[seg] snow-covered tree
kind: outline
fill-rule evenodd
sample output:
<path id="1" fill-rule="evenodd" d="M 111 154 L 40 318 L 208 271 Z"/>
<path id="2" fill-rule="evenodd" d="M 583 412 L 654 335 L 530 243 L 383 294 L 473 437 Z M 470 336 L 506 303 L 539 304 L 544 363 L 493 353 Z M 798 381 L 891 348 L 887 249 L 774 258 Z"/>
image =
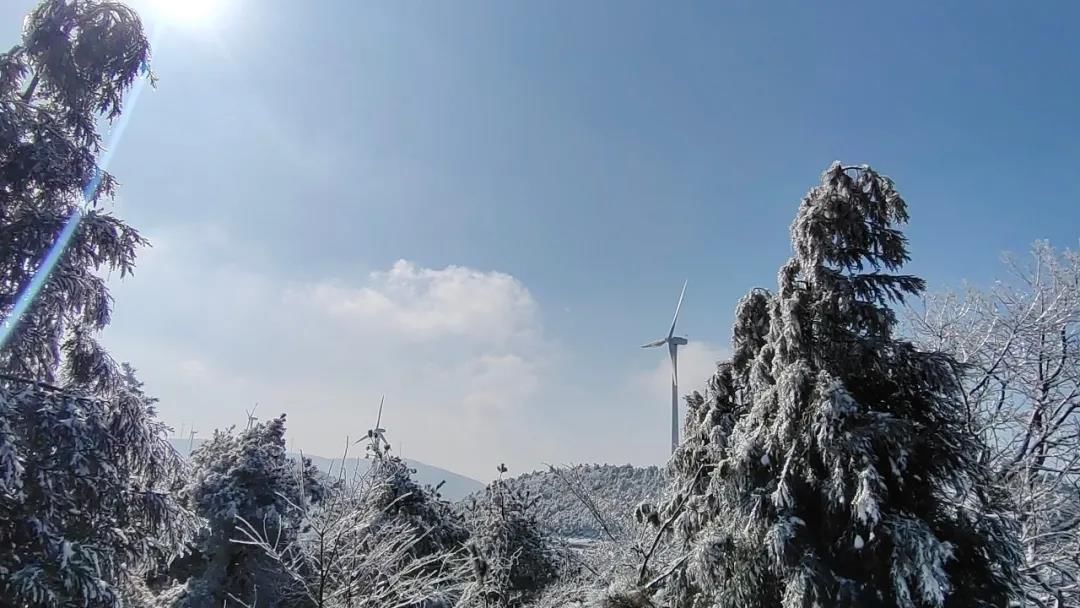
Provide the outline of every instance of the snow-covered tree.
<path id="1" fill-rule="evenodd" d="M 176 549 L 192 524 L 190 514 L 179 507 L 170 492 L 183 463 L 166 442 L 164 429 L 131 369 L 115 365 L 93 336 L 109 322 L 111 302 L 101 271 L 132 272 L 136 248 L 144 243 L 138 233 L 100 207 L 114 192 L 115 180 L 96 165 L 101 146 L 98 122 L 119 118 L 124 94 L 147 64 L 150 50 L 136 13 L 118 3 L 87 0 L 46 0 L 27 17 L 21 43 L 0 56 L 0 314 L 3 318 L 0 334 L 0 579 L 0 606 L 114 606 L 125 583 Z"/>
<path id="2" fill-rule="evenodd" d="M 897 227 L 908 220 L 905 203 L 890 180 L 867 166 L 845 167 L 837 163 L 826 169 L 821 184 L 804 197 L 791 230 L 794 256 L 780 269 L 776 293 L 756 289 L 737 306 L 731 362 L 720 366 L 705 396 L 691 395 L 685 441 L 672 458 L 673 491 L 655 521 L 670 521 L 687 548 L 686 568 L 669 579 L 671 597 L 681 605 L 819 607 L 867 606 L 928 607 L 1005 606 L 1014 592 L 1018 553 L 1012 521 L 980 458 L 983 445 L 968 428 L 951 356 L 920 350 L 893 335 L 898 320 L 890 306 L 924 290 L 922 279 L 897 273 L 908 258 L 905 238 Z"/>
<path id="3" fill-rule="evenodd" d="M 290 506 L 307 500 L 317 502 L 325 495 L 325 489 L 318 480 L 317 471 L 308 461 L 302 469 L 286 455 L 285 420 L 283 416 L 255 425 L 238 434 L 231 430 L 218 432 L 191 455 L 191 480 L 182 492 L 192 510 L 205 519 L 205 526 L 194 548 L 196 558 L 189 561 L 191 572 L 183 605 L 194 607 L 203 606 L 244 605 L 258 599 L 257 606 L 276 605 L 285 591 L 280 569 L 259 550 L 236 542 L 240 522 L 248 522 L 283 542 L 293 541 L 300 528 L 299 514 Z"/>
<path id="4" fill-rule="evenodd" d="M 1033 606 L 1080 608 L 1080 253 L 1072 251 L 1057 252 L 1046 242 L 1035 243 L 1028 261 L 1006 257 L 1008 275 L 988 290 L 971 289 L 962 294 L 946 293 L 928 297 L 923 308 L 910 310 L 909 323 L 919 345 L 951 353 L 960 363 L 961 396 L 970 430 L 982 437 L 987 448 L 982 457 L 1016 503 L 1021 525 L 1020 537 L 1024 552 L 1023 579 L 1026 598 Z"/>
<path id="5" fill-rule="evenodd" d="M 483 494 L 468 501 L 465 506 L 465 517 L 470 534 L 470 548 L 478 565 L 480 589 L 486 606 L 505 607 L 520 606 L 527 603 L 556 578 L 562 561 L 550 539 L 543 531 L 532 511 L 535 499 L 525 492 L 519 491 L 500 477 L 487 486 Z"/>
<path id="6" fill-rule="evenodd" d="M 476 597 L 470 559 L 464 549 L 467 532 L 459 519 L 431 488 L 420 487 L 411 478 L 411 471 L 400 459 L 391 455 L 382 433 L 370 432 L 368 449 L 373 460 L 371 467 L 349 471 L 342 466 L 333 478 L 326 495 L 316 502 L 309 494 L 288 503 L 289 513 L 276 526 L 267 526 L 261 522 L 241 519 L 234 542 L 259 552 L 278 567 L 288 583 L 283 605 L 299 607 L 338 608 L 468 605 Z M 340 462 L 347 462 L 348 450 Z"/>
<path id="7" fill-rule="evenodd" d="M 364 479 L 363 495 L 370 508 L 383 514 L 384 520 L 402 524 L 422 535 L 422 539 L 414 550 L 419 556 L 460 548 L 468 538 L 469 533 L 458 513 L 438 494 L 438 487 L 426 487 L 411 477 L 415 472 L 405 461 L 391 453 L 389 444 L 381 434 L 369 430 L 369 442 L 367 448 L 372 461 L 368 474 Z"/>
<path id="8" fill-rule="evenodd" d="M 0 351 L 0 371 L 22 378 L 106 389 L 118 383 L 121 373 L 93 336 L 110 321 L 111 300 L 101 271 L 118 271 L 122 277 L 133 270 L 136 250 L 145 240 L 133 229 L 101 207 L 114 194 L 115 180 L 97 165 L 102 140 L 97 128 L 100 119 L 112 120 L 120 117 L 124 93 L 145 68 L 151 51 L 136 13 L 120 3 L 96 0 L 45 0 L 26 20 L 22 43 L 0 56 L 0 308 L 6 338 Z"/>
<path id="9" fill-rule="evenodd" d="M 165 426 L 154 417 L 153 400 L 144 394 L 130 367 L 125 366 L 118 385 L 106 398 L 40 383 L 3 378 L 0 382 L 0 606 L 37 607 L 69 606 L 110 607 L 118 605 L 118 587 L 181 550 L 194 525 L 194 518 L 177 504 L 172 492 L 179 482 L 183 462 L 167 442 Z"/>

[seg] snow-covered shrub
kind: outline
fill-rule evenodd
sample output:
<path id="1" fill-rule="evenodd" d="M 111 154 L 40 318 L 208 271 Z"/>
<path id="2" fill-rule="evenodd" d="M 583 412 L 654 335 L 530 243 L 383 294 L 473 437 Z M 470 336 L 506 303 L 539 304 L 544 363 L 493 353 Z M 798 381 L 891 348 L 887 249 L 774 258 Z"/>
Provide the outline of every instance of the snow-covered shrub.
<path id="1" fill-rule="evenodd" d="M 242 432 L 218 431 L 192 454 L 190 480 L 183 490 L 183 497 L 194 511 L 206 522 L 192 549 L 193 557 L 184 561 L 188 572 L 173 571 L 174 575 L 187 580 L 187 591 L 182 606 L 207 606 L 241 605 L 259 600 L 258 605 L 276 605 L 288 592 L 288 586 L 278 563 L 267 558 L 264 552 L 236 542 L 240 522 L 248 522 L 271 537 L 287 543 L 295 539 L 301 528 L 300 515 L 291 505 L 305 501 L 319 502 L 326 492 L 317 480 L 317 471 L 309 465 L 301 470 L 286 454 L 285 419 L 284 415 L 266 422 L 257 424 Z"/>
<path id="2" fill-rule="evenodd" d="M 480 590 L 487 606 L 498 607 L 520 606 L 527 603 L 557 577 L 563 559 L 547 535 L 542 530 L 531 510 L 536 501 L 529 494 L 515 490 L 507 481 L 500 478 L 488 485 L 480 496 L 470 499 L 465 506 L 464 513 L 470 535 L 470 547 L 478 566 Z"/>
<path id="3" fill-rule="evenodd" d="M 422 536 L 415 549 L 418 556 L 461 548 L 468 538 L 468 532 L 461 517 L 450 504 L 439 496 L 436 488 L 424 486 L 412 478 L 413 471 L 406 462 L 395 456 L 385 454 L 374 458 L 371 466 L 364 476 L 361 485 L 367 507 L 373 511 L 381 513 L 381 519 L 405 525 Z"/>
<path id="4" fill-rule="evenodd" d="M 371 608 L 432 607 L 474 603 L 477 598 L 471 559 L 464 548 L 468 533 L 461 519 L 433 488 L 419 486 L 411 477 L 411 470 L 399 458 L 389 455 L 379 437 L 371 437 L 378 447 L 372 450 L 373 464 L 362 471 L 339 471 L 326 495 L 316 502 L 308 496 L 289 503 L 289 512 L 280 525 L 292 528 L 280 536 L 256 521 L 241 519 L 234 542 L 260 553 L 279 567 L 289 583 L 288 606 L 315 606 L 319 608 Z"/>
<path id="5" fill-rule="evenodd" d="M 602 465 L 564 468 L 550 467 L 545 477 L 549 483 L 561 487 L 556 494 L 577 501 L 577 506 L 567 500 L 566 505 L 583 513 L 577 520 L 582 525 L 585 517 L 594 519 L 590 526 L 598 530 L 598 537 L 551 538 L 561 559 L 558 577 L 532 598 L 531 604 L 541 608 L 553 608 L 565 606 L 613 606 L 621 603 L 662 600 L 663 583 L 677 570 L 669 564 L 680 564 L 667 531 L 671 524 L 652 527 L 648 503 L 617 505 L 609 500 L 613 497 L 626 496 L 638 496 L 650 485 L 641 483 L 641 478 L 651 479 L 656 470 Z M 628 476 L 613 475 L 611 479 L 603 479 L 602 472 L 629 472 Z M 632 480 L 629 484 L 619 483 L 619 479 Z M 535 481 L 538 474 L 527 476 Z"/>

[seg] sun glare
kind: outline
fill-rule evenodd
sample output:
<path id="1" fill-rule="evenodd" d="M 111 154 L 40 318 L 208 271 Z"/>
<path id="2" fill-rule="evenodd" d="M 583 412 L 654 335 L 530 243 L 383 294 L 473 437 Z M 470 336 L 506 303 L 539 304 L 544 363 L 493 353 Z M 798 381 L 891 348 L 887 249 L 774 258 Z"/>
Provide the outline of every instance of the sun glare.
<path id="1" fill-rule="evenodd" d="M 220 13 L 224 0 L 145 0 L 155 17 L 171 25 L 194 27 L 209 25 Z"/>

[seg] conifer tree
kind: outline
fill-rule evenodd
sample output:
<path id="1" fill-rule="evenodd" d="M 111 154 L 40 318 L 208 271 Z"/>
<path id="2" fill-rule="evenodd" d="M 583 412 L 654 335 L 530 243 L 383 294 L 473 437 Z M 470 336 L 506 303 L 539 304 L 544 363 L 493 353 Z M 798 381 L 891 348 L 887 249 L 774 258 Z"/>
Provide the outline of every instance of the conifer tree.
<path id="1" fill-rule="evenodd" d="M 145 241 L 138 232 L 108 212 L 102 204 L 114 194 L 116 182 L 97 162 L 102 146 L 98 125 L 102 118 L 112 121 L 122 114 L 124 94 L 146 68 L 150 50 L 137 13 L 121 3 L 98 0 L 45 0 L 26 18 L 22 43 L 0 55 L 0 306 L 4 339 L 0 353 L 0 371 L 26 379 L 83 386 L 100 391 L 116 386 L 123 374 L 95 339 L 95 333 L 109 323 L 112 302 L 102 274 L 117 270 L 121 277 L 133 271 L 136 251 Z"/>
<path id="2" fill-rule="evenodd" d="M 55 606 L 114 607 L 120 602 L 120 590 L 155 562 L 171 555 L 183 542 L 195 519 L 177 504 L 172 492 L 183 462 L 165 440 L 166 429 L 130 367 L 118 366 L 94 337 L 110 320 L 111 300 L 103 275 L 116 270 L 122 277 L 133 270 L 136 249 L 145 242 L 135 230 L 102 208 L 115 190 L 115 180 L 98 165 L 102 147 L 98 123 L 120 118 L 125 93 L 146 69 L 150 48 L 136 13 L 120 3 L 103 0 L 45 0 L 26 18 L 21 42 L 0 56 L 0 606 Z"/>
<path id="3" fill-rule="evenodd" d="M 691 395 L 685 441 L 673 458 L 674 490 L 662 509 L 689 551 L 684 567 L 668 581 L 674 603 L 738 608 L 879 606 L 908 608 L 1005 606 L 1013 592 L 1018 558 L 1013 528 L 1000 495 L 988 485 L 979 440 L 967 431 L 958 401 L 953 359 L 938 353 L 920 351 L 895 335 L 896 318 L 890 306 L 924 290 L 922 279 L 898 273 L 908 258 L 905 238 L 898 228 L 908 220 L 906 205 L 891 180 L 866 166 L 848 167 L 834 164 L 826 170 L 821 183 L 803 199 L 791 231 L 794 256 L 780 269 L 776 293 L 755 289 L 738 304 L 731 359 L 710 380 L 706 396 Z"/>
<path id="4" fill-rule="evenodd" d="M 386 524 L 403 525 L 421 534 L 421 541 L 416 544 L 413 551 L 418 557 L 461 548 L 470 535 L 460 515 L 439 493 L 439 487 L 424 486 L 412 478 L 415 472 L 402 457 L 393 454 L 389 443 L 378 429 L 368 431 L 366 450 L 368 456 L 372 461 L 369 469 L 364 477 L 362 493 L 368 508 L 380 513 L 379 521 Z"/>
<path id="5" fill-rule="evenodd" d="M 154 399 L 145 395 L 131 368 L 124 365 L 119 387 L 106 400 L 45 384 L 0 380 L 0 606 L 38 607 L 75 606 L 110 608 L 119 605 L 119 588 L 181 550 L 195 524 L 193 516 L 179 505 L 173 493 L 184 467 L 181 459 L 166 441 L 166 427 L 154 417 Z"/>
<path id="6" fill-rule="evenodd" d="M 490 607 L 515 607 L 528 603 L 558 576 L 559 557 L 547 535 L 543 532 L 531 509 L 536 500 L 529 494 L 514 487 L 500 476 L 485 488 L 482 494 L 471 499 L 465 506 L 464 514 L 470 533 L 470 550 L 476 566 L 475 570 L 486 605 Z M 500 465 L 500 473 L 506 469 Z"/>
<path id="7" fill-rule="evenodd" d="M 377 606 L 420 607 L 471 606 L 478 595 L 470 576 L 471 570 L 463 546 L 468 534 L 460 515 L 441 499 L 434 488 L 420 486 L 410 478 L 413 472 L 399 457 L 392 456 L 383 429 L 372 429 L 363 440 L 372 463 L 367 469 L 345 466 L 349 456 L 347 448 L 324 493 L 316 502 L 310 495 L 288 501 L 290 516 L 280 521 L 290 529 L 268 528 L 260 522 L 238 517 L 238 535 L 233 541 L 274 564 L 288 588 L 272 599 L 260 591 L 256 605 L 278 605 L 302 608 Z"/>
<path id="8" fill-rule="evenodd" d="M 318 480 L 318 470 L 308 461 L 301 467 L 286 454 L 285 420 L 283 416 L 255 425 L 239 434 L 218 431 L 192 454 L 192 479 L 182 493 L 192 510 L 205 519 L 205 527 L 195 547 L 197 558 L 192 561 L 193 576 L 188 580 L 186 597 L 182 606 L 217 606 L 256 602 L 260 606 L 277 604 L 287 578 L 279 575 L 279 564 L 267 559 L 261 550 L 235 541 L 243 536 L 237 530 L 243 520 L 285 543 L 290 542 L 301 529 L 300 513 L 292 506 L 305 501 L 319 502 L 326 490 Z"/>

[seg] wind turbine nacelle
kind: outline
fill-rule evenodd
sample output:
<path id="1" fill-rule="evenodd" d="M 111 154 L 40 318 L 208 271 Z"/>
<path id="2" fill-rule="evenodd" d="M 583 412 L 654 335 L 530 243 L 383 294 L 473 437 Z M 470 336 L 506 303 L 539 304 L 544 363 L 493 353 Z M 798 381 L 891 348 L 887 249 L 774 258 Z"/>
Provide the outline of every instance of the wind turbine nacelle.
<path id="1" fill-rule="evenodd" d="M 688 344 L 688 340 L 683 337 L 672 337 L 668 339 L 669 344 L 678 345 L 684 345 Z"/>

